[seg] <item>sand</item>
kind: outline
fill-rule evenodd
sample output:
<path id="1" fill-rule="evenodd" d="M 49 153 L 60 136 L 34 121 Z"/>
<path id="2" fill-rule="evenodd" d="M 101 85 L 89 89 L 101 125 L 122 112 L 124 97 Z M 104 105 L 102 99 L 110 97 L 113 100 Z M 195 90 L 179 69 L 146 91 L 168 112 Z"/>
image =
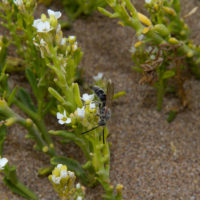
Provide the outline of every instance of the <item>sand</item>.
<path id="1" fill-rule="evenodd" d="M 110 19 L 95 11 L 90 17 L 78 19 L 74 24 L 71 30 L 64 31 L 65 35 L 76 35 L 79 43 L 84 53 L 83 59 L 80 66 L 84 71 L 84 77 L 86 82 L 91 82 L 93 76 L 99 72 L 103 72 L 106 78 L 111 78 L 115 85 L 115 92 L 123 90 L 127 92 L 126 96 L 122 97 L 113 104 L 112 117 L 108 126 L 111 134 L 108 140 L 112 143 L 111 152 L 111 168 L 110 175 L 113 185 L 120 183 L 124 185 L 123 197 L 127 200 L 200 200 L 200 131 L 200 81 L 191 78 L 185 82 L 184 86 L 190 100 L 190 107 L 178 115 L 176 119 L 170 124 L 166 120 L 168 111 L 172 105 L 179 105 L 179 100 L 174 96 L 165 96 L 163 108 L 161 112 L 156 111 L 156 92 L 152 87 L 138 84 L 141 75 L 131 70 L 133 64 L 129 50 L 133 41 L 135 41 L 135 32 L 130 28 L 119 26 L 116 19 Z M 58 199 L 50 183 L 47 178 L 41 178 L 37 176 L 37 170 L 41 167 L 48 166 L 49 158 L 43 154 L 33 150 L 33 142 L 24 138 L 26 133 L 24 129 L 17 125 L 10 128 L 8 134 L 4 150 L 4 156 L 8 158 L 10 163 L 16 165 L 20 180 L 38 195 L 40 200 L 54 200 Z M 200 44 L 200 13 L 199 11 L 186 20 L 191 30 L 191 38 L 194 39 L 196 44 Z M 56 144 L 61 154 L 83 161 L 83 157 L 79 149 L 74 144 L 64 145 Z M 5 187 L 2 183 L 2 175 L 0 175 L 0 199 L 21 200 L 24 198 L 14 194 Z M 87 189 L 87 200 L 100 200 L 103 191 L 100 185 L 92 189 Z M 199 1 L 195 0 L 190 1 L 182 0 L 182 15 L 186 14 L 194 7 L 200 5 Z M 59 128 L 56 119 L 52 118 L 50 122 L 47 122 L 49 130 Z M 142 12 L 144 11 L 142 0 L 135 3 L 137 9 Z M 55 10 L 63 10 L 61 5 L 55 3 L 50 7 Z M 13 78 L 17 83 L 23 81 L 17 73 Z M 37 13 L 45 12 L 46 8 L 43 6 L 39 6 Z M 66 19 L 65 15 L 62 19 Z M 172 149 L 176 149 L 175 153 Z"/>

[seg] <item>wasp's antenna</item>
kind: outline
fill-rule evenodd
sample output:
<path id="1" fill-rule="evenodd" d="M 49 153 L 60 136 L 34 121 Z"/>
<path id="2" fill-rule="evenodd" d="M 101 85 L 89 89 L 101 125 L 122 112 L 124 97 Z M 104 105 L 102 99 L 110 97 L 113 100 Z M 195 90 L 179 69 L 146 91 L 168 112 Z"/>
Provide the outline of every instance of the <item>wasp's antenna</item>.
<path id="1" fill-rule="evenodd" d="M 89 132 L 99 127 L 100 125 L 97 126 L 89 130 L 82 133 L 80 134 L 84 134 Z"/>

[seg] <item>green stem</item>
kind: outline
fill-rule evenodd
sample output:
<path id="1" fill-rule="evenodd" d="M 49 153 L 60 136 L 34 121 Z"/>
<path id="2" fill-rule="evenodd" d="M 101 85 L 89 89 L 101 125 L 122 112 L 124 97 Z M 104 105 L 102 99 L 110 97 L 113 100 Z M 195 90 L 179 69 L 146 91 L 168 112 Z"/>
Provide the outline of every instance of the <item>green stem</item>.
<path id="1" fill-rule="evenodd" d="M 13 110 L 8 107 L 6 102 L 2 100 L 0 103 L 0 113 L 7 119 L 11 118 L 15 118 L 17 123 L 19 124 L 28 130 L 30 134 L 34 139 L 36 142 L 38 146 L 41 151 L 43 150 L 43 148 L 47 146 L 45 142 L 41 137 L 35 125 L 30 122 L 27 122 L 27 120 L 23 118 L 18 114 L 13 111 Z M 55 152 L 51 149 L 50 148 L 48 152 L 47 152 L 50 156 L 54 156 L 55 154 Z"/>
<path id="2" fill-rule="evenodd" d="M 34 193 L 31 191 L 23 184 L 19 181 L 16 172 L 16 168 L 15 166 L 11 166 L 7 165 L 4 170 L 4 173 L 5 175 L 3 180 L 7 187 L 8 187 L 14 192 L 26 198 L 26 199 L 33 200 L 38 200 L 38 198 L 35 193 Z"/>
<path id="3" fill-rule="evenodd" d="M 15 100 L 14 103 L 23 111 L 30 117 L 37 126 L 41 133 L 43 138 L 47 143 L 52 151 L 54 151 L 53 145 L 52 145 L 53 143 L 51 139 L 45 126 L 44 122 L 38 114 L 32 111 L 25 106 L 20 102 L 17 100 Z"/>
<path id="4" fill-rule="evenodd" d="M 90 154 L 88 153 L 90 153 L 87 147 L 89 145 L 87 144 L 86 144 L 84 140 L 79 137 L 77 137 L 75 133 L 68 132 L 64 130 L 56 131 L 51 131 L 53 130 L 49 131 L 50 134 L 60 136 L 64 138 L 72 141 L 80 147 L 84 154 L 87 160 L 90 160 L 91 158 Z"/>
<path id="5" fill-rule="evenodd" d="M 97 179 L 101 184 L 104 189 L 106 194 L 102 197 L 107 200 L 120 200 L 121 198 L 121 196 L 115 194 L 114 191 L 113 187 L 110 183 L 109 173 L 110 169 L 110 154 L 109 145 L 106 140 L 104 145 L 100 139 L 99 141 L 99 134 L 100 130 L 95 130 L 97 131 L 94 131 L 92 139 L 93 151 L 92 161 L 95 171 Z M 105 139 L 107 138 L 107 129 L 105 126 Z"/>

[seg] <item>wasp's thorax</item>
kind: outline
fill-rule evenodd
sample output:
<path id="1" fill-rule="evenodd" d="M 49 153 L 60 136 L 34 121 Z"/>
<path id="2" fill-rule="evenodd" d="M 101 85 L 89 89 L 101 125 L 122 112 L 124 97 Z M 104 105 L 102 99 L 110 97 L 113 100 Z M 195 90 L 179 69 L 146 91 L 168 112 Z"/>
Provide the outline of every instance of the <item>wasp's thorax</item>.
<path id="1" fill-rule="evenodd" d="M 106 103 L 106 95 L 104 91 L 102 91 L 104 90 L 96 86 L 92 86 L 91 88 L 102 103 L 102 107 L 105 107 Z"/>

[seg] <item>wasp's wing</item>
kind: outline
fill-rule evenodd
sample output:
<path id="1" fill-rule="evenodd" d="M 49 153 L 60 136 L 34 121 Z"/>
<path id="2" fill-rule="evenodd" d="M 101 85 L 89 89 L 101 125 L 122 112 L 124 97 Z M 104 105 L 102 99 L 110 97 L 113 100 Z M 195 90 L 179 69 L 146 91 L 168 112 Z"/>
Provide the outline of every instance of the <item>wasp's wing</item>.
<path id="1" fill-rule="evenodd" d="M 110 108 L 111 106 L 112 101 L 114 93 L 114 84 L 110 81 L 112 80 L 109 80 L 107 86 L 106 102 L 106 107 Z"/>

